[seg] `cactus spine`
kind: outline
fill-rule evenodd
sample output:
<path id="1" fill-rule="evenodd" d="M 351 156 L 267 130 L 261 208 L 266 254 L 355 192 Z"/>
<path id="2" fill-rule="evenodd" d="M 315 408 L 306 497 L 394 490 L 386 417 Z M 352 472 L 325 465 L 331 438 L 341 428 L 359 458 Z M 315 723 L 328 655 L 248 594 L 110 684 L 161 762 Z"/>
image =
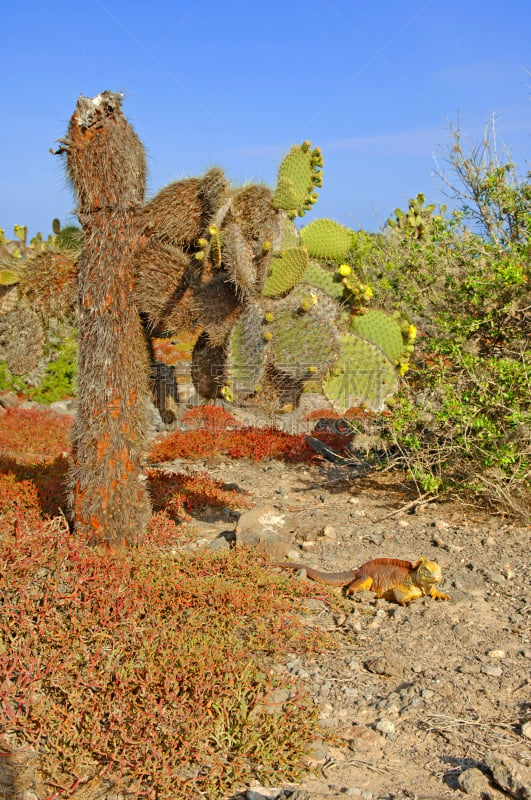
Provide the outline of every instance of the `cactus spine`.
<path id="1" fill-rule="evenodd" d="M 77 212 L 85 234 L 84 246 L 78 264 L 78 341 L 79 349 L 78 406 L 73 438 L 73 519 L 76 531 L 94 541 L 116 546 L 124 542 L 130 544 L 142 538 L 150 512 L 148 496 L 139 478 L 147 425 L 146 396 L 148 389 L 148 361 L 143 331 L 133 296 L 134 258 L 138 237 L 135 215 L 144 198 L 146 165 L 143 147 L 121 112 L 121 96 L 107 91 L 92 99 L 80 97 L 70 122 L 65 146 L 68 173 L 78 198 Z"/>

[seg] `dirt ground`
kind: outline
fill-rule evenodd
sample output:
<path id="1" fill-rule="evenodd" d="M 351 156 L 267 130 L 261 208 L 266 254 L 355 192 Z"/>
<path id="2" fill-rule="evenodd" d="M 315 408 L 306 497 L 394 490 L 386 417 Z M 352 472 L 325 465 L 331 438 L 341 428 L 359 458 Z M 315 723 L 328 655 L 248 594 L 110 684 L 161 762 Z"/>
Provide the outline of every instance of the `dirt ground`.
<path id="1" fill-rule="evenodd" d="M 299 785 L 255 790 L 240 797 L 290 797 L 299 799 L 327 797 L 400 798 L 452 798 L 463 796 L 494 798 L 510 796 L 489 784 L 485 765 L 492 753 L 511 756 L 526 770 L 531 761 L 531 671 L 531 565 L 529 559 L 529 530 L 502 516 L 486 515 L 459 501 L 414 505 L 396 513 L 412 499 L 397 475 L 382 473 L 358 477 L 350 467 L 324 462 L 312 467 L 274 462 L 253 464 L 219 457 L 193 466 L 207 469 L 212 476 L 248 492 L 256 506 L 271 505 L 287 518 L 294 541 L 288 557 L 328 571 L 345 570 L 382 555 L 413 560 L 421 554 L 441 564 L 444 590 L 452 596 L 450 602 L 422 598 L 403 608 L 365 592 L 343 601 L 343 612 L 331 611 L 325 599 L 308 601 L 312 615 L 300 607 L 305 622 L 331 632 L 338 647 L 310 659 L 294 654 L 276 669 L 303 682 L 318 706 L 321 726 L 334 733 L 334 744 L 325 743 L 317 732 L 310 762 L 315 772 Z M 213 514 L 197 523 L 198 537 L 193 546 L 228 547 L 235 528 L 237 513 Z M 531 797 L 530 791 L 512 796 Z M 295 573 L 292 580 L 307 579 Z"/>

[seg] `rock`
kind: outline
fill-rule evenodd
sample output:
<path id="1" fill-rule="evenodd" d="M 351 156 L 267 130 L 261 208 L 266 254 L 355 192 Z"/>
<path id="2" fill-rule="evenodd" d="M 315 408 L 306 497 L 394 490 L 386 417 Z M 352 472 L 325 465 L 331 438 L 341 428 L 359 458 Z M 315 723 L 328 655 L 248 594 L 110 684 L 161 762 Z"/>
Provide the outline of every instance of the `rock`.
<path id="1" fill-rule="evenodd" d="M 292 694 L 289 689 L 278 688 L 268 693 L 266 697 L 261 701 L 257 702 L 255 706 L 249 715 L 249 720 L 260 714 L 268 714 L 274 716 L 281 713 L 284 708 L 284 704 L 288 702 L 291 698 Z"/>
<path id="2" fill-rule="evenodd" d="M 49 405 L 50 410 L 62 415 L 73 415 L 75 412 L 75 404 L 70 400 L 62 400 L 60 401 L 55 401 Z"/>
<path id="3" fill-rule="evenodd" d="M 531 721 L 526 721 L 528 722 L 523 723 L 520 730 L 521 730 L 522 737 L 523 736 L 528 739 L 531 739 Z"/>
<path id="4" fill-rule="evenodd" d="M 464 792 L 480 797 L 489 789 L 489 781 L 483 772 L 479 769 L 475 767 L 463 771 L 458 777 L 457 782 L 460 789 Z"/>
<path id="5" fill-rule="evenodd" d="M 326 760 L 329 754 L 329 749 L 327 744 L 321 739 L 316 739 L 310 743 L 307 749 L 308 754 L 311 759 L 318 761 Z"/>
<path id="6" fill-rule="evenodd" d="M 495 659 L 503 659 L 507 656 L 506 655 L 505 651 L 500 649 L 494 649 L 496 650 L 491 650 L 487 652 L 487 654 L 490 658 Z"/>
<path id="7" fill-rule="evenodd" d="M 396 729 L 394 723 L 390 720 L 386 718 L 380 718 L 375 725 L 375 729 L 381 733 L 385 735 L 389 735 L 394 734 Z"/>
<path id="8" fill-rule="evenodd" d="M 20 401 L 15 393 L 11 391 L 8 391 L 0 393 L 0 406 L 4 408 L 4 409 L 11 408 L 18 406 Z"/>
<path id="9" fill-rule="evenodd" d="M 531 768 L 526 767 L 511 757 L 504 753 L 498 752 L 489 752 L 485 758 L 485 763 L 492 774 L 493 779 L 497 786 L 518 800 L 531 800 Z"/>
<path id="10" fill-rule="evenodd" d="M 331 525 L 325 525 L 320 533 L 320 537 L 334 542 L 337 538 L 337 534 L 335 528 Z"/>
<path id="11" fill-rule="evenodd" d="M 211 551 L 216 552 L 223 552 L 231 550 L 231 545 L 229 539 L 224 536 L 225 535 L 221 535 L 208 542 L 208 547 Z"/>
<path id="12" fill-rule="evenodd" d="M 281 512 L 268 504 L 248 511 L 241 514 L 236 527 L 236 547 L 249 546 L 276 559 L 286 556 L 292 550 L 292 528 L 285 513 Z"/>
<path id="13" fill-rule="evenodd" d="M 256 786 L 248 789 L 245 795 L 246 800 L 275 800 L 284 796 L 284 792 L 278 788 L 269 788 L 261 786 Z"/>
<path id="14" fill-rule="evenodd" d="M 404 671 L 403 663 L 396 657 L 389 658 L 384 656 L 379 656 L 366 660 L 364 663 L 365 668 L 372 673 L 384 676 L 393 677 L 398 677 L 402 675 Z"/>
<path id="15" fill-rule="evenodd" d="M 481 667 L 481 671 L 482 673 L 492 677 L 501 677 L 503 673 L 502 669 L 499 665 L 491 664 L 487 664 Z"/>
<path id="16" fill-rule="evenodd" d="M 178 389 L 179 399 L 181 403 L 189 405 L 199 405 L 201 401 L 197 392 L 193 384 L 191 383 L 183 383 L 178 385 Z"/>

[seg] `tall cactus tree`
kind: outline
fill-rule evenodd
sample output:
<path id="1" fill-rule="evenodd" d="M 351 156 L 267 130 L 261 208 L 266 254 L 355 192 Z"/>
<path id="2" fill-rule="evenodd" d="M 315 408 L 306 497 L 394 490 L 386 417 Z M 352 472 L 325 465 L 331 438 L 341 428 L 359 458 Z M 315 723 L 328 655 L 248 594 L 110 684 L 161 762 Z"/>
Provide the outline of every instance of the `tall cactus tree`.
<path id="1" fill-rule="evenodd" d="M 143 330 L 133 296 L 134 256 L 138 241 L 137 209 L 144 199 L 146 170 L 144 148 L 121 112 L 121 95 L 106 91 L 92 99 L 80 96 L 61 150 L 66 152 L 68 174 L 78 198 L 77 214 L 84 231 L 84 246 L 78 262 L 78 406 L 73 438 L 73 518 L 76 531 L 94 541 L 116 546 L 142 538 L 150 512 L 150 505 L 144 485 L 139 479 L 147 425 L 148 360 Z"/>

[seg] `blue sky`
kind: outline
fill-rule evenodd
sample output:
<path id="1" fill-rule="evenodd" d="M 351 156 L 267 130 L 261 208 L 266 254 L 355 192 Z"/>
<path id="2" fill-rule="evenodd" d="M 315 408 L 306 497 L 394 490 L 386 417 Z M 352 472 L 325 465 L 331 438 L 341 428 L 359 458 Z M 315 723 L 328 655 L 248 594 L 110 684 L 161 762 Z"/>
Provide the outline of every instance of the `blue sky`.
<path id="1" fill-rule="evenodd" d="M 48 234 L 53 216 L 72 223 L 75 201 L 66 181 L 62 160 L 48 151 L 64 133 L 79 94 L 94 96 L 104 89 L 124 91 L 124 111 L 146 146 L 149 163 L 149 194 L 180 177 L 197 174 L 217 163 L 235 183 L 253 179 L 274 185 L 279 161 L 291 145 L 307 139 L 322 148 L 325 164 L 319 202 L 305 221 L 325 215 L 353 227 L 377 230 L 396 206 L 406 207 L 408 198 L 423 190 L 429 202 L 445 202 L 433 178 L 435 153 L 440 159 L 449 140 L 448 127 L 460 112 L 462 130 L 471 143 L 481 138 L 485 122 L 495 114 L 498 143 L 507 145 L 515 161 L 527 171 L 531 140 L 531 2 L 516 0 L 503 3 L 489 0 L 362 2 L 349 0 L 269 0 L 263 4 L 244 0 L 152 0 L 151 4 L 127 0 L 92 0 L 56 3 L 24 2 L 3 9 L 0 81 L 3 111 L 0 132 L 3 189 L 0 195 L 0 225 L 9 237 L 16 222 Z"/>

